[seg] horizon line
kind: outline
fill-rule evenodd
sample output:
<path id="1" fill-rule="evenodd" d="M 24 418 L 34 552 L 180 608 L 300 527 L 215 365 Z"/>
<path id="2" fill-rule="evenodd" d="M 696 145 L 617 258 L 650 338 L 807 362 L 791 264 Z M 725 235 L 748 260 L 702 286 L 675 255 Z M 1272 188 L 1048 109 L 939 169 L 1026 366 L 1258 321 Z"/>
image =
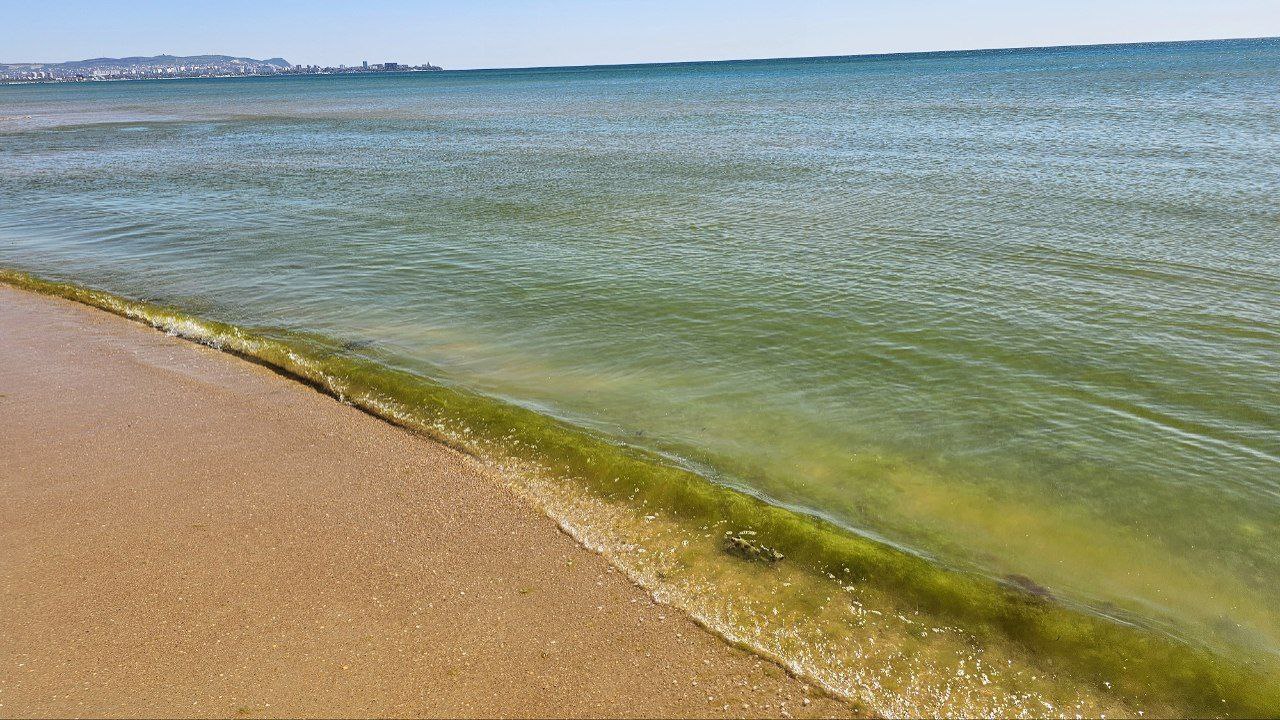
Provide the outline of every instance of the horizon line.
<path id="1" fill-rule="evenodd" d="M 885 57 L 923 55 L 1069 49 L 1096 47 L 1117 47 L 1151 45 L 1203 43 L 1234 41 L 1280 40 L 1280 35 L 1200 38 L 1115 42 L 1012 46 L 982 47 L 839 54 L 701 59 L 556 65 L 503 66 L 462 68 L 453 69 L 445 68 L 444 72 L 465 72 L 503 70 L 538 70 L 677 65 L 746 62 Z"/>
<path id="2" fill-rule="evenodd" d="M 1245 41 L 1280 40 L 1280 35 L 1200 38 L 1114 42 L 957 48 L 860 53 L 730 58 L 694 59 L 655 61 L 591 63 L 558 65 L 528 65 L 452 68 L 442 67 L 442 72 L 477 72 L 511 70 L 568 70 L 594 68 L 660 66 L 727 63 L 886 57 L 972 53 L 1011 52 L 1033 50 L 1048 50 L 1178 44 Z M 126 54 L 113 57 L 105 55 L 95 57 L 57 61 L 28 61 L 12 62 L 0 61 L 0 65 L 56 65 L 102 59 L 144 58 L 168 56 L 173 57 L 194 57 L 202 55 L 221 56 L 266 61 L 246 55 L 217 52 L 198 53 L 193 55 L 178 55 L 168 51 L 151 55 Z M 276 55 L 266 59 L 281 59 L 293 66 L 311 66 L 317 63 L 292 63 L 282 56 Z M 317 65 L 321 67 L 337 67 L 333 65 Z M 349 63 L 338 63 L 353 68 Z"/>

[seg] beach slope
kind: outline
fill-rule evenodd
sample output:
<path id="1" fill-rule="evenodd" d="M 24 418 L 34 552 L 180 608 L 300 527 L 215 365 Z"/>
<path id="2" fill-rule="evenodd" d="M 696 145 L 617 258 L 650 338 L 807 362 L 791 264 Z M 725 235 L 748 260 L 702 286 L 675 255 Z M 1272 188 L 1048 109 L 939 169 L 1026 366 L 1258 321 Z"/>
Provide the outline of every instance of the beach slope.
<path id="1" fill-rule="evenodd" d="M 850 715 L 851 707 L 818 693 L 777 666 L 727 644 L 649 597 L 466 456 L 376 419 L 262 367 L 78 304 L 0 287 L 0 618 L 0 716 L 709 716 Z"/>

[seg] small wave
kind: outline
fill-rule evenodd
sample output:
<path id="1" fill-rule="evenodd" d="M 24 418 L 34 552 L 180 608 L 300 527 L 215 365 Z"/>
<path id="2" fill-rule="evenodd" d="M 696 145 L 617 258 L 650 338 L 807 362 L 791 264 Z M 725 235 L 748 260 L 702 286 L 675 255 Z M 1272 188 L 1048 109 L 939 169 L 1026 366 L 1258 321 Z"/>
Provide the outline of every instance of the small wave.
<path id="1" fill-rule="evenodd" d="M 660 600 L 675 605 L 732 642 L 746 646 L 881 715 L 977 716 L 1114 715 L 1270 715 L 1280 710 L 1280 671 L 1271 658 L 1226 656 L 1140 628 L 1117 613 L 1110 618 L 1084 613 L 1060 601 L 1030 577 L 994 579 L 940 567 L 926 559 L 720 485 L 645 450 L 619 444 L 555 418 L 381 364 L 341 342 L 287 331 L 245 328 L 97 290 L 0 269 L 0 283 L 77 301 L 267 365 L 385 420 L 410 428 L 478 458 L 551 516 L 584 545 L 604 555 Z"/>

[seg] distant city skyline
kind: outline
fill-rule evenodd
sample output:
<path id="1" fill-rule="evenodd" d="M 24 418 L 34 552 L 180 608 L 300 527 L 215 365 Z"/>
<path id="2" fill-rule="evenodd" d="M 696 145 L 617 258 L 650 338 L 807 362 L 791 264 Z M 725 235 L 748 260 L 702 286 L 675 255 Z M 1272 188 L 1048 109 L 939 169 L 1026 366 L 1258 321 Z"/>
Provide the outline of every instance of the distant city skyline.
<path id="1" fill-rule="evenodd" d="M 62 0 L 55 11 L 31 3 L 5 8 L 0 33 L 0 63 L 71 61 L 103 56 L 231 54 L 252 57 L 283 57 L 296 64 L 360 66 L 362 62 L 434 63 L 450 69 L 684 61 L 1245 37 L 1280 36 L 1280 4 L 1272 0 L 1170 1 L 1058 0 L 1030 3 L 1007 0 L 976 0 L 962 4 L 940 0 L 867 1 L 795 0 L 785 3 L 756 0 L 644 1 L 635 2 L 570 0 L 526 2 L 502 0 L 480 4 L 430 1 L 382 0 L 332 6 L 313 0 L 233 0 L 197 5 L 149 0 L 105 6 L 96 0 Z"/>
<path id="2" fill-rule="evenodd" d="M 157 79 L 297 75 L 439 71 L 441 67 L 430 65 L 413 65 L 391 61 L 371 64 L 363 61 L 359 66 L 322 67 L 312 64 L 292 64 L 282 58 L 259 59 L 221 55 L 177 56 L 168 54 L 150 57 L 93 58 L 61 63 L 0 64 L 0 83 L 55 83 L 118 80 Z"/>

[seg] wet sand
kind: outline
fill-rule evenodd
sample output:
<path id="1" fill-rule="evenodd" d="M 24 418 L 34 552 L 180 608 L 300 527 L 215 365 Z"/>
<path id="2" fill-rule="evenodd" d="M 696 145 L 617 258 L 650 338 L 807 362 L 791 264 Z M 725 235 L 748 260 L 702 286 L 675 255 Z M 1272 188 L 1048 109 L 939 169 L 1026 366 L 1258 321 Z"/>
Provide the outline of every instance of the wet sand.
<path id="1" fill-rule="evenodd" d="M 674 609 L 654 603 L 602 558 L 582 548 L 471 458 L 373 418 L 259 366 L 88 307 L 0 287 L 0 716 L 850 716 L 854 709 L 817 691 L 772 663 L 726 644 Z"/>

